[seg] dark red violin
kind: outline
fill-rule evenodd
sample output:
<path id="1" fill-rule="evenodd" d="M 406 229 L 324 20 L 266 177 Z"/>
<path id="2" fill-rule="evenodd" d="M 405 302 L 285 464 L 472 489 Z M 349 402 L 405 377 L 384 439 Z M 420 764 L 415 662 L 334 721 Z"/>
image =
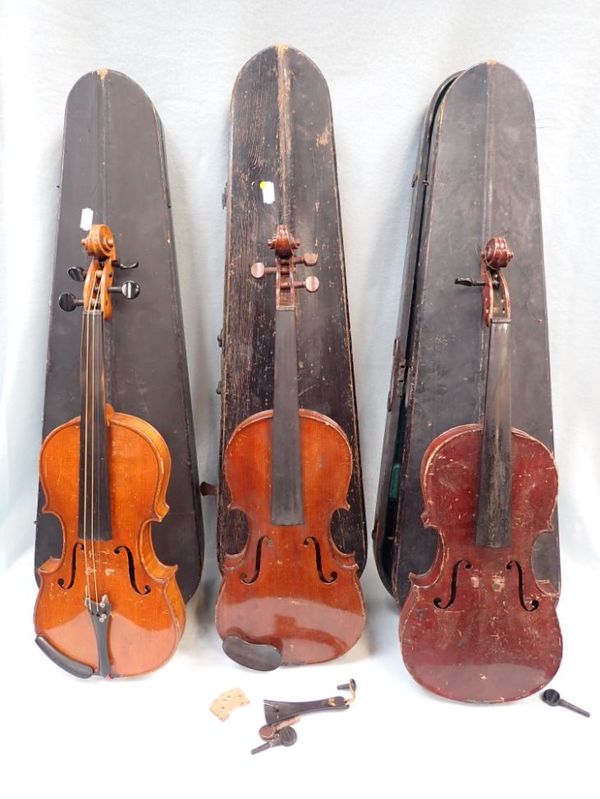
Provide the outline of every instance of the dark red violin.
<path id="1" fill-rule="evenodd" d="M 439 543 L 434 563 L 426 574 L 411 576 L 412 587 L 401 613 L 400 628 L 402 655 L 410 674 L 424 687 L 441 696 L 461 701 L 500 702 L 521 698 L 539 690 L 555 675 L 561 660 L 562 640 L 555 608 L 559 594 L 549 581 L 535 579 L 531 561 L 534 542 L 541 533 L 550 532 L 558 485 L 557 473 L 552 454 L 540 441 L 511 426 L 510 300 L 507 283 L 502 271 L 513 257 L 504 239 L 489 240 L 481 256 L 481 281 L 459 280 L 464 285 L 483 285 L 484 322 L 489 328 L 489 347 L 483 424 L 465 424 L 446 431 L 430 443 L 421 462 L 421 485 L 425 505 L 423 524 L 439 531 Z"/>

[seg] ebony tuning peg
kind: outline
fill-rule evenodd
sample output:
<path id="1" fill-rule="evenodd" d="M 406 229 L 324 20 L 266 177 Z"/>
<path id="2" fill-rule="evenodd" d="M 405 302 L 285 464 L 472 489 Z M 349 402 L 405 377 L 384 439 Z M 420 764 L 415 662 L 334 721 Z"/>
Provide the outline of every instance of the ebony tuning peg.
<path id="1" fill-rule="evenodd" d="M 470 287 L 481 287 L 486 286 L 486 282 L 480 280 L 476 280 L 471 278 L 456 278 L 454 282 L 457 286 L 458 285 Z"/>
<path id="2" fill-rule="evenodd" d="M 130 264 L 124 264 L 118 260 L 115 260 L 111 262 L 113 267 L 125 270 L 135 269 L 139 266 L 139 262 L 137 261 Z"/>
<path id="3" fill-rule="evenodd" d="M 127 281 L 120 286 L 111 286 L 109 290 L 112 293 L 121 293 L 124 298 L 129 300 L 134 299 L 140 294 L 140 285 L 133 281 Z M 134 267 L 126 267 L 130 269 Z"/>
<path id="4" fill-rule="evenodd" d="M 86 271 L 81 267 L 70 267 L 67 271 L 70 278 L 76 282 L 85 282 Z"/>
<path id="5" fill-rule="evenodd" d="M 73 294 L 68 292 L 63 292 L 59 297 L 58 303 L 60 308 L 64 311 L 69 312 L 73 311 L 77 307 L 83 305 L 83 300 L 77 299 Z"/>

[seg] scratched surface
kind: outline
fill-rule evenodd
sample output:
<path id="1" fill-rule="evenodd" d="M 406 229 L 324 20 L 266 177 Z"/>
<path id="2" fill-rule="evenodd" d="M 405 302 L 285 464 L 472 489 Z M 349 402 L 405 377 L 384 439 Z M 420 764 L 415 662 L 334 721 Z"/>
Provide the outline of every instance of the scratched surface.
<path id="1" fill-rule="evenodd" d="M 334 419 L 341 426 L 351 443 L 354 466 L 348 500 L 351 510 L 335 512 L 331 528 L 336 543 L 344 552 L 354 552 L 362 570 L 366 556 L 366 535 L 349 322 L 330 101 L 326 83 L 312 61 L 291 48 L 275 47 L 260 52 L 243 67 L 234 86 L 231 108 L 230 164 L 227 195 L 227 232 L 222 373 L 221 455 L 236 425 L 255 412 L 273 408 L 273 382 L 275 290 L 273 275 L 257 280 L 250 275 L 250 265 L 257 260 L 270 264 L 274 261 L 266 241 L 274 235 L 277 223 L 285 223 L 301 243 L 299 252 L 317 252 L 319 262 L 312 268 L 298 267 L 298 280 L 312 273 L 321 280 L 317 293 L 298 292 L 297 320 L 299 407 L 317 411 Z M 220 486 L 218 506 L 218 557 L 241 550 L 248 531 L 242 513 L 227 510 L 229 494 L 224 484 Z"/>
<path id="2" fill-rule="evenodd" d="M 421 519 L 423 504 L 420 483 L 420 464 L 425 449 L 434 437 L 453 426 L 480 421 L 483 409 L 488 337 L 481 320 L 481 289 L 453 285 L 456 277 L 479 278 L 479 250 L 490 236 L 505 236 L 515 256 L 506 273 L 512 304 L 512 424 L 553 448 L 552 412 L 542 237 L 534 112 L 529 92 L 515 73 L 499 63 L 483 63 L 446 82 L 435 95 L 426 118 L 417 169 L 398 329 L 398 361 L 406 359 L 406 381 L 395 380 L 394 402 L 387 416 L 374 535 L 376 560 L 382 581 L 401 605 L 410 589 L 409 573 L 423 574 L 432 565 L 438 534 L 424 528 Z M 554 534 L 540 536 L 534 546 L 533 566 L 537 579 L 549 579 L 558 590 L 560 584 L 557 515 L 553 515 Z"/>
<path id="3" fill-rule="evenodd" d="M 57 246 L 51 305 L 43 431 L 44 438 L 55 427 L 80 413 L 79 361 L 80 357 L 81 310 L 68 313 L 59 310 L 56 299 L 65 290 L 81 297 L 82 285 L 70 280 L 66 271 L 69 266 L 87 266 L 87 259 L 80 242 L 85 233 L 80 226 L 83 207 L 93 209 L 93 221 L 109 223 L 116 239 L 118 257 L 124 264 L 139 261 L 139 267 L 131 272 L 116 271 L 115 286 L 131 278 L 141 285 L 140 297 L 128 303 L 118 295 L 113 299 L 113 317 L 105 326 L 105 347 L 107 398 L 116 410 L 139 417 L 151 423 L 165 438 L 172 457 L 172 472 L 166 498 L 171 509 L 161 524 L 153 524 L 153 540 L 158 557 L 167 564 L 179 564 L 177 577 L 184 599 L 189 599 L 198 585 L 202 565 L 203 537 L 193 426 L 161 124 L 154 108 L 141 89 L 120 72 L 88 73 L 76 83 L 67 100 Z M 37 567 L 50 555 L 61 555 L 62 535 L 56 518 L 38 510 L 35 560 Z M 40 491 L 39 508 L 43 505 Z"/>

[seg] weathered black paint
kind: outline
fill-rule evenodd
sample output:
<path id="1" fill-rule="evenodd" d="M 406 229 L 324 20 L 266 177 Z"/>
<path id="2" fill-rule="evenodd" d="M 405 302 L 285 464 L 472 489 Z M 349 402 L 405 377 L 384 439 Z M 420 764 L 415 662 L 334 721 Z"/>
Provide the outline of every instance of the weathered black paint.
<path id="1" fill-rule="evenodd" d="M 417 164 L 396 345 L 396 370 L 392 377 L 392 401 L 387 415 L 374 534 L 376 560 L 382 581 L 401 605 L 410 588 L 408 573 L 424 573 L 432 563 L 438 535 L 424 528 L 420 518 L 423 508 L 419 472 L 423 452 L 433 438 L 457 424 L 480 422 L 482 416 L 488 343 L 479 302 L 473 302 L 472 289 L 453 285 L 456 277 L 479 279 L 479 252 L 491 236 L 505 236 L 515 254 L 509 275 L 512 307 L 512 423 L 553 449 L 550 377 L 535 122 L 530 95 L 519 77 L 505 66 L 492 62 L 479 65 L 445 81 L 435 94 L 426 116 Z M 559 585 L 560 577 L 557 533 L 538 537 L 533 560 L 535 575 Z"/>
<path id="2" fill-rule="evenodd" d="M 332 522 L 333 539 L 344 552 L 354 552 L 361 569 L 366 560 L 366 536 L 350 335 L 330 101 L 326 83 L 314 64 L 297 50 L 273 46 L 256 55 L 241 69 L 233 93 L 231 111 L 230 166 L 227 193 L 227 236 L 221 393 L 222 403 L 220 457 L 236 426 L 253 413 L 273 408 L 275 294 L 272 275 L 257 281 L 249 272 L 252 262 L 273 263 L 273 255 L 267 244 L 280 224 L 286 224 L 291 234 L 301 241 L 298 253 L 315 252 L 319 258 L 315 267 L 298 269 L 298 279 L 314 274 L 321 282 L 315 294 L 300 296 L 296 313 L 299 399 L 301 408 L 318 411 L 335 420 L 348 436 L 355 464 L 348 499 L 350 511 L 337 511 Z M 227 512 L 228 494 L 224 483 L 219 493 L 218 526 L 218 554 L 239 552 L 245 540 L 246 524 L 241 512 Z M 274 203 L 263 202 L 262 180 L 274 183 Z"/>
<path id="3" fill-rule="evenodd" d="M 58 295 L 75 287 L 66 270 L 76 265 L 86 269 L 89 261 L 80 243 L 85 233 L 80 227 L 82 208 L 94 209 L 94 223 L 106 222 L 115 234 L 118 257 L 125 265 L 139 260 L 136 279 L 141 285 L 140 295 L 133 303 L 113 294 L 113 317 L 105 326 L 106 384 L 107 398 L 117 411 L 135 415 L 151 423 L 164 436 L 172 456 L 172 473 L 166 498 L 171 509 L 162 523 L 153 525 L 153 541 L 159 558 L 167 564 L 179 564 L 177 577 L 184 599 L 189 599 L 197 587 L 202 567 L 203 534 L 193 426 L 162 130 L 156 111 L 141 89 L 121 73 L 103 70 L 82 76 L 70 93 L 66 109 L 60 206 L 54 279 L 52 287 L 43 435 L 80 413 L 79 372 L 81 312 L 65 313 L 58 306 Z M 40 491 L 35 561 L 37 567 L 51 555 L 60 556 L 62 535 L 56 518 L 40 512 L 44 500 Z M 114 282 L 119 285 L 125 273 L 117 269 Z"/>

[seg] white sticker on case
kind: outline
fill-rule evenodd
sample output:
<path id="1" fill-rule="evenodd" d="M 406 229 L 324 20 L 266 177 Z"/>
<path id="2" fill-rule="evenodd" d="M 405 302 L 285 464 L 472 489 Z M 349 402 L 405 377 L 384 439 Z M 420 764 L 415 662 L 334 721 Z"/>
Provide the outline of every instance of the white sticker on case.
<path id="1" fill-rule="evenodd" d="M 273 204 L 275 197 L 274 182 L 262 180 L 259 185 L 262 192 L 263 198 L 263 203 L 268 204 Z"/>
<path id="2" fill-rule="evenodd" d="M 82 208 L 81 215 L 80 228 L 85 231 L 89 231 L 91 229 L 93 221 L 93 217 L 94 213 L 92 208 Z"/>

